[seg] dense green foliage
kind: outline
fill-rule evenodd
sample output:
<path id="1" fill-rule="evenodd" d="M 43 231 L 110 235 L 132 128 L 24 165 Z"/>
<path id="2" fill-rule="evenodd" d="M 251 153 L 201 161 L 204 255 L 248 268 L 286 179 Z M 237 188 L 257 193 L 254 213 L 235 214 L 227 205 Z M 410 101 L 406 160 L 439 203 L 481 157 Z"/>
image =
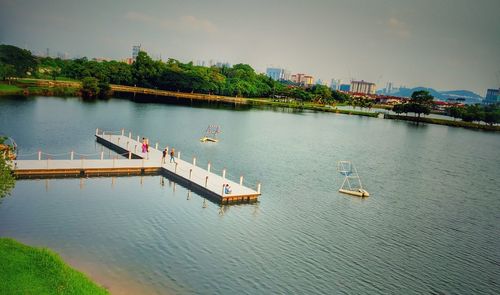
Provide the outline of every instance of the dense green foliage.
<path id="1" fill-rule="evenodd" d="M 8 153 L 9 151 L 4 149 L 6 148 L 11 150 L 14 148 L 6 144 L 5 142 L 7 138 L 0 135 L 0 144 L 2 148 L 0 151 L 0 198 L 1 198 L 9 194 L 15 184 L 15 180 L 12 174 L 11 169 L 9 165 Z"/>
<path id="2" fill-rule="evenodd" d="M 96 97 L 101 89 L 98 86 L 99 81 L 96 78 L 92 77 L 86 77 L 82 79 L 82 89 L 81 89 L 83 97 Z"/>
<path id="3" fill-rule="evenodd" d="M 424 90 L 419 90 L 421 91 L 416 91 L 411 95 L 411 99 L 407 103 L 394 105 L 393 110 L 395 112 L 398 114 L 405 113 L 414 113 L 420 118 L 421 114 L 426 114 L 426 115 L 430 114 L 432 104 L 434 98 L 429 92 Z"/>
<path id="4" fill-rule="evenodd" d="M 114 84 L 155 88 L 164 90 L 201 93 L 243 97 L 268 97 L 292 99 L 305 102 L 314 102 L 322 104 L 336 102 L 344 102 L 351 99 L 348 95 L 340 92 L 334 91 L 323 85 L 317 85 L 307 88 L 295 84 L 289 81 L 275 81 L 263 74 L 256 73 L 252 67 L 246 64 L 237 64 L 231 67 L 226 66 L 218 67 L 195 66 L 192 62 L 184 63 L 174 59 L 169 59 L 165 62 L 154 60 L 145 52 L 139 52 L 135 62 L 131 65 L 123 62 L 113 61 L 98 61 L 82 58 L 71 60 L 63 60 L 58 58 L 42 57 L 33 57 L 30 52 L 10 45 L 2 45 L 8 47 L 8 52 L 16 52 L 18 57 L 9 64 L 0 64 L 0 77 L 4 78 L 13 76 L 22 77 L 31 72 L 31 77 L 57 80 L 63 77 L 67 79 L 82 80 L 89 77 L 97 79 L 97 89 L 93 80 L 86 79 L 87 88 L 81 93 L 88 96 L 105 96 L 110 84 Z"/>
<path id="5" fill-rule="evenodd" d="M 98 286 L 91 281 L 83 274 L 73 269 L 63 262 L 58 255 L 47 249 L 40 249 L 27 246 L 8 238 L 0 238 L 0 294 L 109 294 L 104 288 Z"/>
<path id="6" fill-rule="evenodd" d="M 30 73 L 34 72 L 37 68 L 38 63 L 35 57 L 31 53 L 30 51 L 19 48 L 15 46 L 2 44 L 0 47 L 0 77 L 3 79 L 14 76 L 19 77 L 23 77 Z"/>
<path id="7" fill-rule="evenodd" d="M 447 110 L 447 114 L 455 118 L 460 118 L 466 122 L 480 122 L 482 121 L 491 125 L 500 123 L 500 105 L 481 105 L 478 104 L 474 105 L 470 105 L 462 107 L 458 106 L 451 107 Z"/>

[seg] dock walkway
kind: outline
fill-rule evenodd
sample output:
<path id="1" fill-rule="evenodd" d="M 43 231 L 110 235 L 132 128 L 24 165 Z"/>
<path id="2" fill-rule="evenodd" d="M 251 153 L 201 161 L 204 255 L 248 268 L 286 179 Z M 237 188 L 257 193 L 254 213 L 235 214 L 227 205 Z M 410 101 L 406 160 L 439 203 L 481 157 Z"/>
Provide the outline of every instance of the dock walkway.
<path id="1" fill-rule="evenodd" d="M 196 165 L 196 157 L 192 162 L 182 161 L 180 151 L 175 156 L 175 162 L 171 162 L 168 153 L 165 160 L 162 159 L 162 152 L 157 145 L 149 148 L 149 153 L 142 153 L 142 144 L 139 137 L 133 138 L 130 131 L 127 136 L 123 130 L 118 134 L 111 134 L 97 129 L 95 135 L 98 142 L 120 154 L 125 156 L 125 158 L 104 159 L 101 153 L 101 159 L 73 159 L 73 153 L 70 160 L 54 160 L 48 159 L 42 160 L 39 155 L 39 160 L 14 160 L 14 176 L 21 178 L 43 177 L 54 176 L 79 176 L 102 175 L 131 175 L 154 174 L 163 173 L 196 192 L 207 195 L 224 204 L 233 202 L 256 201 L 261 194 L 259 182 L 255 191 L 243 185 L 243 176 L 238 183 L 226 178 L 224 169 L 222 175 L 218 175 L 210 171 L 210 164 L 204 169 Z M 233 191 L 229 194 L 224 194 L 223 184 L 229 184 Z"/>

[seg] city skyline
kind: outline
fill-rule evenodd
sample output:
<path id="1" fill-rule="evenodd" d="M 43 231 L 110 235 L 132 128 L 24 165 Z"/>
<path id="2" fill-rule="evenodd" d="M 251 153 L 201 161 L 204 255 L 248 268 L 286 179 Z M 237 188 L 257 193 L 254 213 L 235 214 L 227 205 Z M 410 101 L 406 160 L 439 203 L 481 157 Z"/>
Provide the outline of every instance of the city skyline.
<path id="1" fill-rule="evenodd" d="M 116 59 L 130 57 L 132 45 L 141 44 L 150 55 L 196 62 L 200 60 L 224 60 L 232 64 L 247 63 L 262 73 L 272 64 L 288 69 L 295 73 L 305 72 L 324 81 L 358 79 L 376 83 L 380 89 L 389 81 L 413 87 L 422 86 L 443 90 L 467 89 L 484 96 L 488 88 L 500 87 L 500 41 L 493 37 L 500 35 L 500 27 L 494 13 L 500 8 L 498 1 L 483 0 L 476 2 L 443 0 L 438 3 L 427 1 L 416 3 L 409 1 L 316 1 L 308 3 L 289 1 L 256 1 L 252 4 L 240 1 L 219 1 L 215 4 L 199 3 L 195 1 L 149 1 L 146 5 L 133 2 L 91 1 L 84 3 L 69 1 L 18 1 L 0 0 L 0 43 L 11 44 L 35 51 L 68 52 L 72 56 L 105 57 Z"/>

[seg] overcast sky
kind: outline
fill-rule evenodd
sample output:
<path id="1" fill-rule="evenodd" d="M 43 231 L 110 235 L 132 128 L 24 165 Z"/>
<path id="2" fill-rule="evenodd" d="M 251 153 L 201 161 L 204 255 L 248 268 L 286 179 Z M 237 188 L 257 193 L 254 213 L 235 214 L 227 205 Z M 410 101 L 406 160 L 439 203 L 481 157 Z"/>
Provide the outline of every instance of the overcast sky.
<path id="1" fill-rule="evenodd" d="M 362 79 L 377 83 L 378 88 L 383 88 L 388 80 L 398 85 L 432 87 L 439 90 L 468 89 L 484 96 L 486 88 L 500 87 L 500 0 L 294 0 L 158 0 L 154 1 L 106 0 L 0 0 L 0 43 L 13 44 L 39 53 L 50 47 L 50 53 L 66 52 L 71 56 L 105 57 L 119 59 L 130 56 L 132 44 L 142 44 L 143 48 L 152 55 L 164 59 L 171 57 L 182 61 L 215 60 L 250 64 L 260 72 L 270 65 L 284 67 L 292 71 L 306 73 L 329 82 L 331 78 L 347 80 Z"/>

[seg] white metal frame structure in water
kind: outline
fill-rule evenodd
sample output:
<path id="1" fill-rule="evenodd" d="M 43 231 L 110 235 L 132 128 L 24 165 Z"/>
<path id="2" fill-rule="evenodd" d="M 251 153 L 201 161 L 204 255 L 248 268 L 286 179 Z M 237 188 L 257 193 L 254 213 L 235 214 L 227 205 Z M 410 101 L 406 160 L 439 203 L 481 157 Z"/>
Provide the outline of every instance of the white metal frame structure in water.
<path id="1" fill-rule="evenodd" d="M 351 195 L 362 197 L 368 197 L 369 193 L 363 188 L 361 180 L 358 174 L 357 170 L 354 165 L 351 161 L 339 161 L 337 167 L 338 172 L 345 177 L 339 190 L 339 192 Z"/>
<path id="2" fill-rule="evenodd" d="M 210 142 L 216 142 L 218 141 L 217 136 L 217 134 L 221 133 L 220 126 L 218 125 L 209 125 L 206 130 L 204 137 L 201 138 L 200 141 L 205 142 L 209 141 Z"/>

